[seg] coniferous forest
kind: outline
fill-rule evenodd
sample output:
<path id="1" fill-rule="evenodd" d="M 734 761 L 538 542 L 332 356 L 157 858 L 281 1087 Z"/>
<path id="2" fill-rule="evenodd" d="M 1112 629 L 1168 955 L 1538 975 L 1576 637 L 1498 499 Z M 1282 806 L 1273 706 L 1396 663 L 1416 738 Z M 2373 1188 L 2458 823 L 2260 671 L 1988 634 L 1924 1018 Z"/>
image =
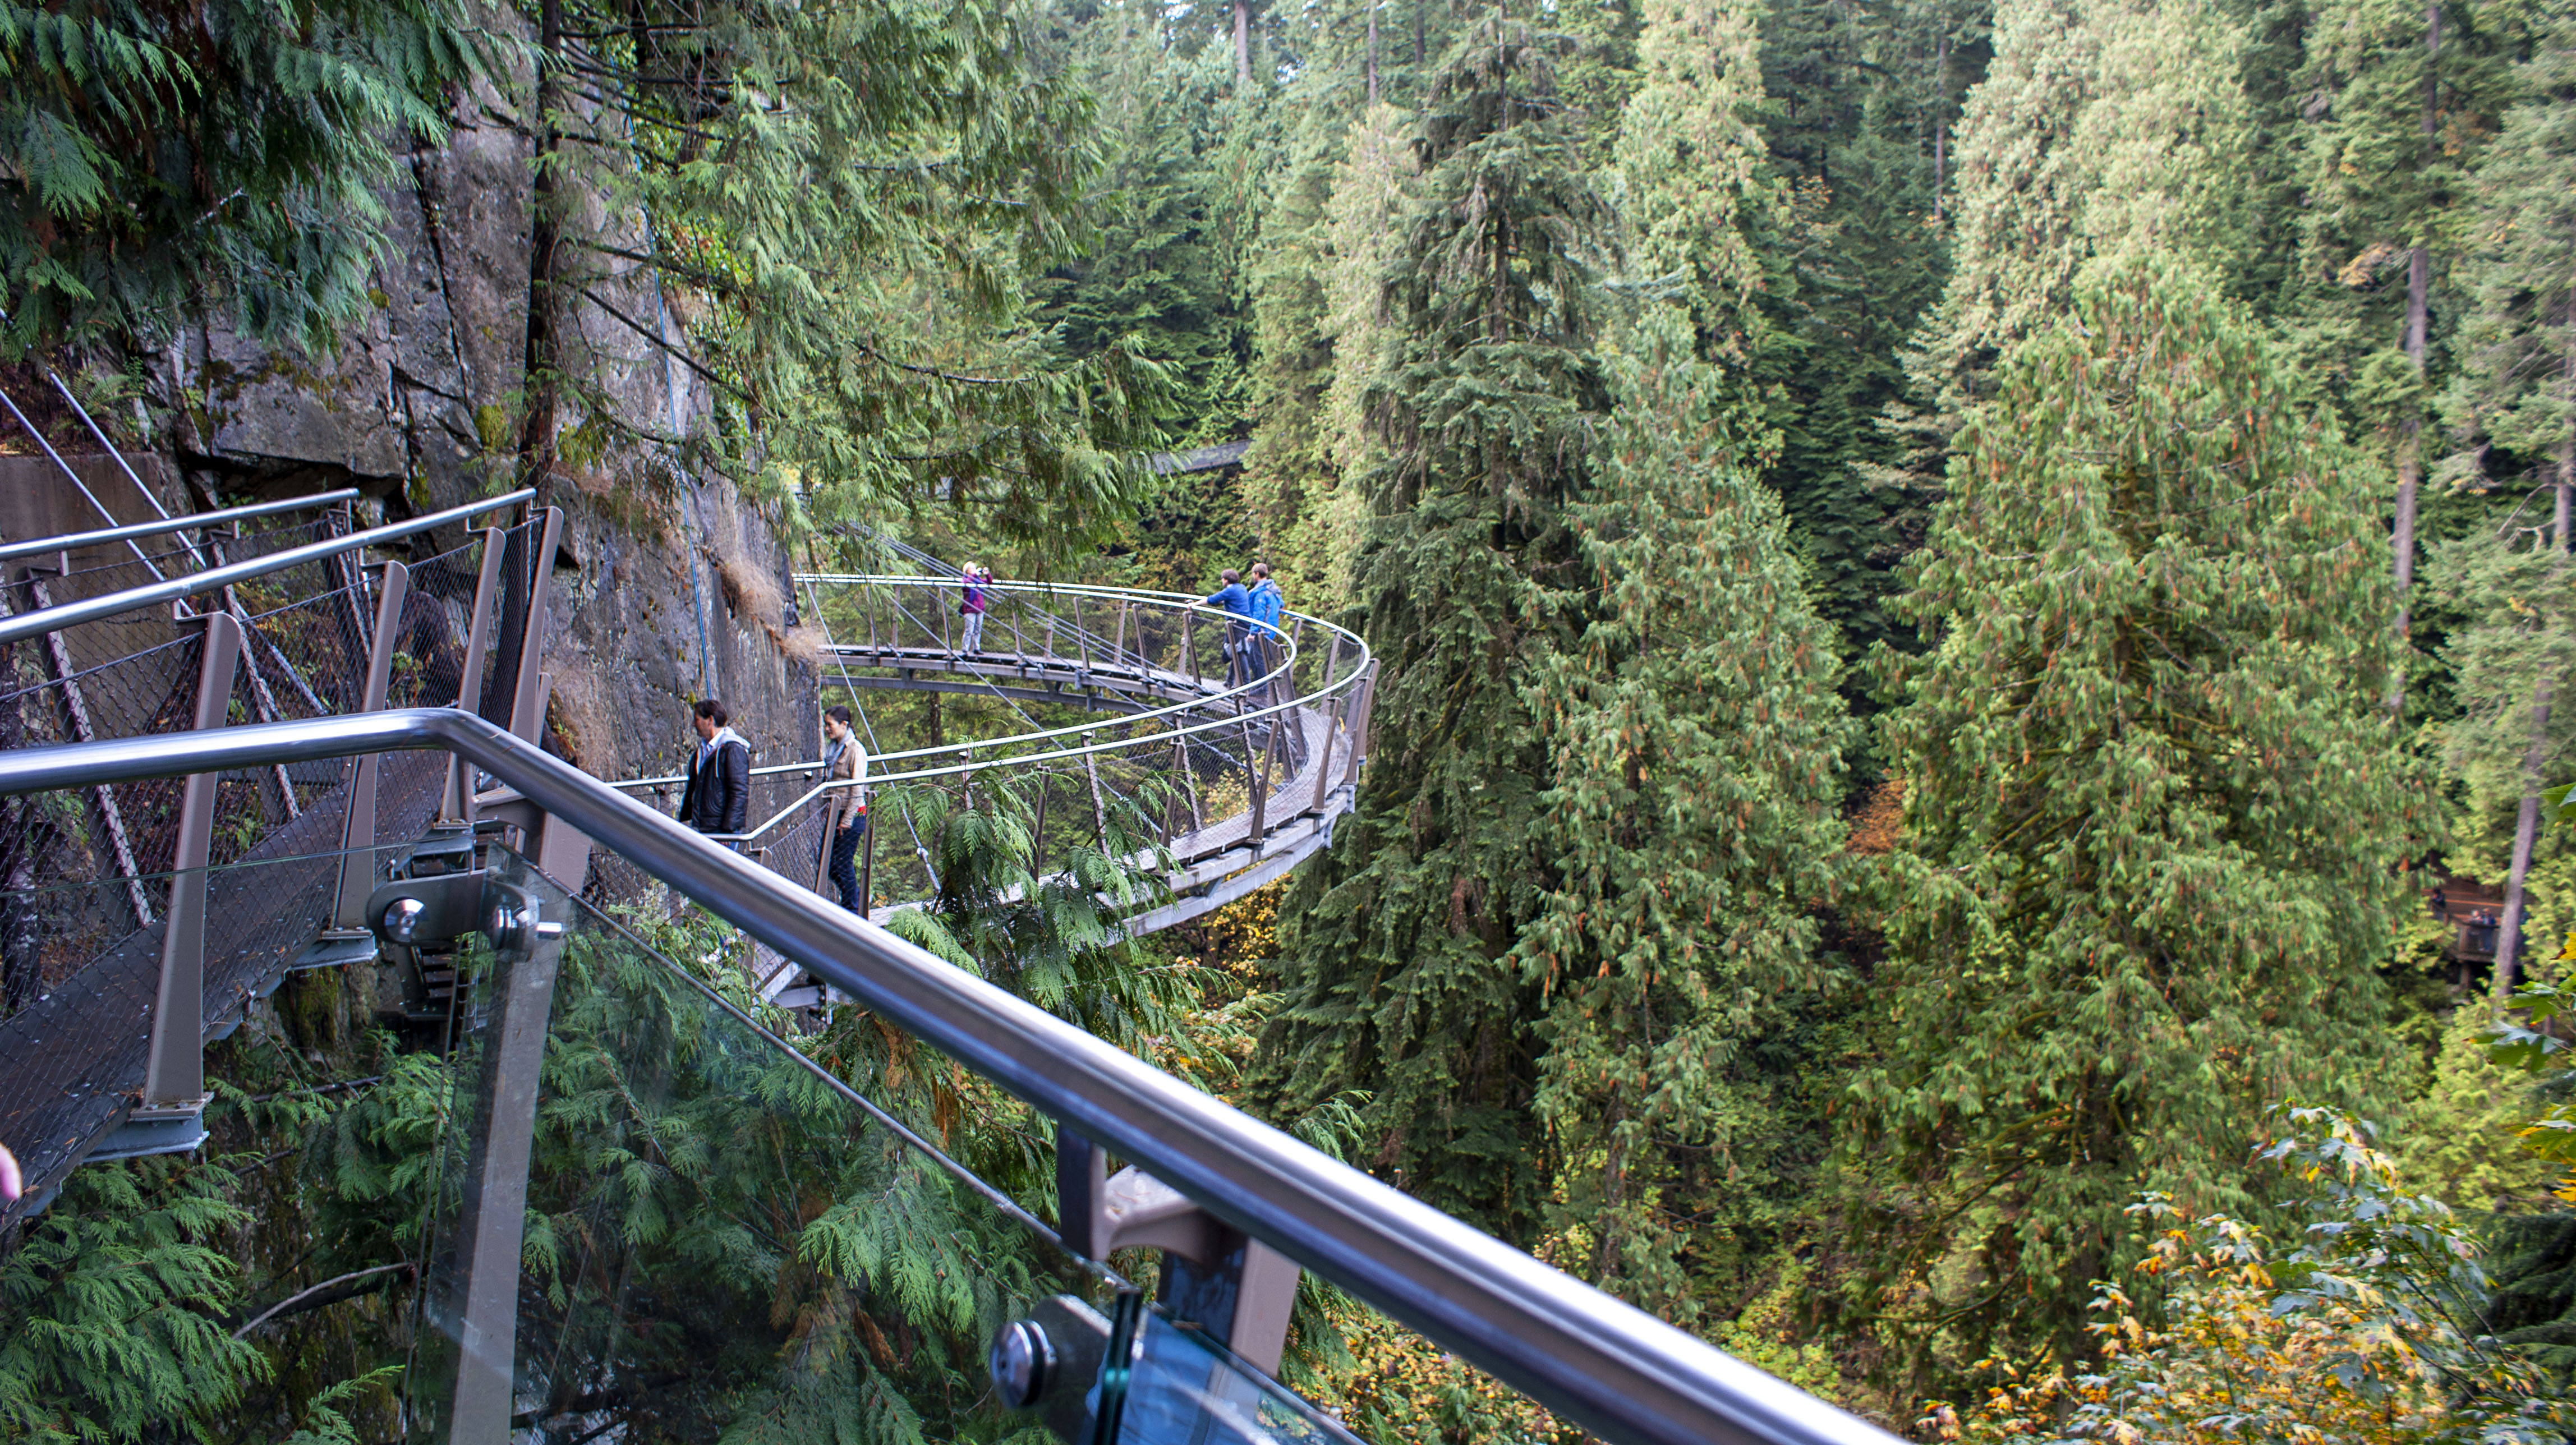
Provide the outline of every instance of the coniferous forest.
<path id="1" fill-rule="evenodd" d="M 681 507 L 666 473 L 588 484 L 646 445 L 719 477 L 801 557 L 831 558 L 856 523 L 1021 577 L 1211 591 L 1221 568 L 1271 563 L 1293 608 L 1356 628 L 1381 660 L 1365 789 L 1325 855 L 1208 923 L 1135 943 L 992 861 L 1030 805 L 1005 794 L 937 823 L 952 886 L 914 937 L 1500 1238 L 1914 1439 L 2565 1441 L 2576 1427 L 2576 720 L 2576 5 L 2566 0 L 1169 0 L 625 0 L 0 4 L 0 370 L 57 364 L 159 445 L 150 358 L 187 324 L 326 359 L 381 301 L 387 177 L 471 124 L 506 129 L 527 156 L 524 381 L 463 440 L 483 478 L 659 527 Z M 93 1169 L 0 1256 L 0 1436 L 47 1441 L 396 1440 L 440 1065 L 416 1040 L 293 1019 L 234 1041 L 207 1154 Z M 973 1309 L 923 1280 L 942 1227 L 878 1233 L 823 1213 L 824 1254 L 676 1254 L 752 1280 L 787 1347 L 740 1364 L 729 1396 L 626 1402 L 622 1440 L 904 1441 L 1006 1437 L 1000 1416 L 924 1417 L 880 1384 L 981 1378 Z M 1374 1441 L 1584 1439 L 1347 1300 L 1307 1300 L 1286 1377 Z M 1046 1191 L 1024 1110 L 855 1018 L 798 1044 L 994 1177 Z M 652 331 L 715 398 L 683 447 L 605 392 L 568 317 L 611 276 L 669 299 Z M 651 919 L 657 944 L 739 993 L 740 942 L 692 919 Z M 684 1241 L 721 1168 L 652 1183 L 660 1240 Z M 848 1188 L 944 1220 L 929 1184 L 854 1176 Z M 1167 475 L 1141 457 L 1233 441 L 1239 465 Z"/>

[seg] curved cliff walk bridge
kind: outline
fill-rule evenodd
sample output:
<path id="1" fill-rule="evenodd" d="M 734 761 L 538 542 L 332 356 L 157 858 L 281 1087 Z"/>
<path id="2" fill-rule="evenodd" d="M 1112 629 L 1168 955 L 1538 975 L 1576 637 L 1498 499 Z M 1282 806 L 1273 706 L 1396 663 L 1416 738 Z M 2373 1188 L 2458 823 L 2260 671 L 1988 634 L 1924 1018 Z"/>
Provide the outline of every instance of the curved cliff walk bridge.
<path id="1" fill-rule="evenodd" d="M 677 1377 L 712 1409 L 746 1395 L 735 1365 L 793 1353 L 771 1281 L 614 1226 L 624 1207 L 590 1160 L 653 1157 L 662 1108 L 711 1103 L 746 1147 L 695 1189 L 748 1240 L 809 1217 L 814 1199 L 872 1208 L 850 1171 L 890 1168 L 936 1182 L 958 1214 L 954 1244 L 1009 1234 L 1026 1245 L 947 1257 L 994 1310 L 991 1394 L 964 1400 L 944 1383 L 894 1402 L 925 1421 L 999 1434 L 1012 1408 L 1074 1442 L 1358 1442 L 1275 1380 L 1301 1272 L 1311 1270 L 1609 1442 L 1889 1443 L 1893 1438 L 1310 1148 L 818 895 L 827 786 L 804 758 L 759 767 L 754 826 L 729 849 L 669 817 L 673 777 L 602 783 L 542 750 L 546 590 L 562 515 L 522 512 L 524 492 L 393 526 L 360 529 L 327 498 L 0 543 L 0 1132 L 34 1186 L 0 1221 L 0 1249 L 80 1161 L 192 1149 L 206 1139 L 204 1051 L 293 970 L 365 964 L 401 976 L 402 1008 L 450 1052 L 457 1103 L 430 1152 L 442 1201 L 413 1268 L 420 1349 L 399 1384 L 408 1429 L 461 1445 L 604 1436 L 631 1399 Z M 1007 725 L 966 742 L 874 749 L 870 912 L 880 919 L 941 889 L 938 817 L 980 806 L 1026 816 L 1023 890 L 1081 880 L 1128 933 L 1169 926 L 1263 885 L 1324 845 L 1360 780 L 1374 666 L 1359 637 L 1294 613 L 1248 648 L 1195 599 L 1111 588 L 1001 584 L 978 650 L 964 646 L 956 580 L 890 548 L 911 569 L 796 578 L 829 692 L 866 704 L 892 690 L 974 696 Z M 1052 1119 L 1053 1201 L 1013 1199 L 780 1034 L 840 995 Z M 759 949 L 760 1017 L 644 939 L 614 902 L 695 906 L 741 929 Z M 579 1289 L 526 1288 L 527 1219 L 584 1216 Z M 547 1111 L 560 1059 L 613 1086 L 625 1109 Z M 461 525 L 464 544 L 405 563 L 368 556 Z M 1112 1263 L 1158 1251 L 1153 1298 Z"/>
<path id="2" fill-rule="evenodd" d="M 557 882 L 597 903 L 668 899 L 667 886 L 439 756 L 415 752 L 91 787 L 73 798 L 8 802 L 0 819 L 0 1141 L 20 1158 L 38 1208 L 78 1162 L 192 1148 L 203 1138 L 201 1043 L 226 1036 L 291 972 L 377 960 L 365 900 L 387 870 L 456 866 L 479 829 L 520 839 Z M 1124 589 L 995 584 L 981 651 L 966 653 L 954 574 L 799 576 L 806 615 L 824 635 L 823 688 L 859 703 L 882 689 L 966 693 L 997 703 L 1011 730 L 922 748 L 869 748 L 876 821 L 862 865 L 876 921 L 936 894 L 939 863 L 917 815 L 935 789 L 945 810 L 1009 788 L 1037 805 L 1026 825 L 1040 881 L 1054 882 L 1069 849 L 1123 838 L 1148 887 L 1101 903 L 1130 935 L 1171 927 L 1278 878 L 1323 846 L 1356 793 L 1373 665 L 1357 636 L 1294 614 L 1247 646 L 1241 625 L 1193 599 Z M 546 590 L 561 514 L 528 511 L 524 492 L 369 531 L 352 526 L 345 494 L 0 543 L 1 747 L 87 742 L 429 706 L 462 707 L 533 742 L 545 711 Z M 812 757 L 758 765 L 747 854 L 824 896 L 829 789 Z M 423 1023 L 443 1019 L 455 1001 L 452 959 L 406 955 L 402 1012 Z M 824 983 L 764 948 L 755 954 L 762 998 L 789 1008 L 826 1005 Z M 405 563 L 367 559 L 463 524 L 465 545 Z M 667 807 L 682 779 L 650 776 L 616 785 Z"/>

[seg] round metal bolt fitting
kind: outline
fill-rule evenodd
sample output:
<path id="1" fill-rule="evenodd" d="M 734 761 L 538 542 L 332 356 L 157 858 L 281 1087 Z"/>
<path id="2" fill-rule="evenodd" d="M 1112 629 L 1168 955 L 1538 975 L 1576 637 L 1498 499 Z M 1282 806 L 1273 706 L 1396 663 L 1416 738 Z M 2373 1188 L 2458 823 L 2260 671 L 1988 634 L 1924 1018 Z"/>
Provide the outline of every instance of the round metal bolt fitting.
<path id="1" fill-rule="evenodd" d="M 386 908 L 381 921 L 384 934 L 392 942 L 408 945 L 418 942 L 418 927 L 427 910 L 426 905 L 418 898 L 402 897 L 395 900 Z"/>
<path id="2" fill-rule="evenodd" d="M 991 1347 L 988 1365 L 995 1384 L 1007 1408 L 1026 1408 L 1036 1403 L 1046 1384 L 1047 1373 L 1055 1362 L 1055 1352 L 1044 1328 L 1033 1321 L 1023 1320 L 1004 1325 Z"/>

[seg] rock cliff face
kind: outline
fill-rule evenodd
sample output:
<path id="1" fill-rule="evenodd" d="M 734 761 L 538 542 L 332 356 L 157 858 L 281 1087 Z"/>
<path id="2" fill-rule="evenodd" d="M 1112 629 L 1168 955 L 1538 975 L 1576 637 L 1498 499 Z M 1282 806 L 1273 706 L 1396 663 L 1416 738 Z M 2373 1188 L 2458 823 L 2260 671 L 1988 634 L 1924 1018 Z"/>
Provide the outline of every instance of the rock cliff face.
<path id="1" fill-rule="evenodd" d="M 440 509 L 505 487 L 513 469 L 530 289 L 529 144 L 498 117 L 504 107 L 488 92 L 461 103 L 450 143 L 409 157 L 407 179 L 385 195 L 395 249 L 380 271 L 375 312 L 328 361 L 280 354 L 219 330 L 191 330 L 163 361 L 151 390 L 170 418 L 171 457 L 197 497 L 357 484 L 392 518 Z M 596 776 L 625 777 L 676 770 L 690 743 L 686 705 L 698 696 L 721 696 L 765 763 L 815 756 L 819 749 L 815 668 L 800 652 L 789 560 L 777 535 L 724 479 L 688 476 L 669 447 L 616 446 L 549 479 L 546 500 L 567 512 L 552 575 L 545 668 L 555 679 L 550 718 L 558 746 Z M 687 344 L 653 278 L 631 268 L 589 280 L 568 313 L 567 360 L 600 387 L 626 428 L 681 438 L 706 423 L 705 387 L 658 343 Z M 571 227 L 638 253 L 651 243 L 639 225 L 596 204 Z M 443 532 L 420 555 L 460 544 L 461 532 Z"/>

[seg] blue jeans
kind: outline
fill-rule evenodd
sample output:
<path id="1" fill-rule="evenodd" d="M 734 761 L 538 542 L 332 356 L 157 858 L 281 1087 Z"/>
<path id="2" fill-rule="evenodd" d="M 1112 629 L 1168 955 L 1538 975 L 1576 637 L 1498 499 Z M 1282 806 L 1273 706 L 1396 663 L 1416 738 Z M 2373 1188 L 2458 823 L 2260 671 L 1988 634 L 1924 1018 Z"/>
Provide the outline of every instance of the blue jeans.
<path id="1" fill-rule="evenodd" d="M 858 849 L 866 837 L 868 826 L 868 815 L 860 814 L 846 827 L 836 829 L 832 837 L 829 876 L 839 895 L 839 904 L 846 910 L 864 915 L 864 901 L 859 897 L 860 884 L 854 860 Z"/>

